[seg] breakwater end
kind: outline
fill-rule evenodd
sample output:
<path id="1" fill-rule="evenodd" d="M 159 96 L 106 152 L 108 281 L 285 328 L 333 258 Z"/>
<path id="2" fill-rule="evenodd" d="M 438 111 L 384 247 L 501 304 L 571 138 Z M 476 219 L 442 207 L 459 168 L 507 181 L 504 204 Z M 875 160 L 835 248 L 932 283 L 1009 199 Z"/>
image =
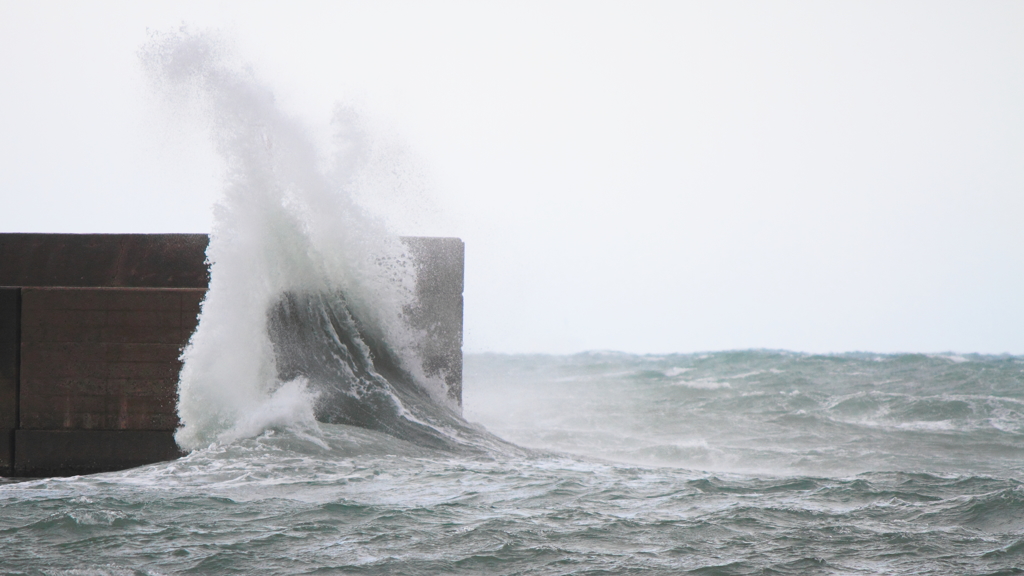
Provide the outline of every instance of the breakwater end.
<path id="1" fill-rule="evenodd" d="M 209 240 L 206 234 L 0 234 L 0 476 L 30 477 L 97 473 L 173 459 L 182 455 L 172 436 L 179 424 L 176 409 L 180 354 L 197 326 L 200 306 L 209 284 L 209 270 L 204 259 Z M 411 323 L 426 335 L 420 349 L 426 371 L 446 381 L 450 397 L 461 403 L 464 244 L 458 238 L 404 238 L 418 270 L 417 307 L 410 311 Z"/>

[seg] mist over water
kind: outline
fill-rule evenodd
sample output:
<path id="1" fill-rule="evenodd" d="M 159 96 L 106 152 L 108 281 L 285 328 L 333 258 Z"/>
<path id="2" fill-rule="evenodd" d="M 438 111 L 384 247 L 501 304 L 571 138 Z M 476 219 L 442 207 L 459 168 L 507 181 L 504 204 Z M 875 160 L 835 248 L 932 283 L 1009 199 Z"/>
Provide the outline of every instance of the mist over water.
<path id="1" fill-rule="evenodd" d="M 464 418 L 440 381 L 425 375 L 416 349 L 420 334 L 405 321 L 417 280 L 405 245 L 356 201 L 368 179 L 362 138 L 342 116 L 334 152 L 324 152 L 302 123 L 279 110 L 270 91 L 213 36 L 183 32 L 155 37 L 141 54 L 153 80 L 173 104 L 202 119 L 228 169 L 210 245 L 211 282 L 197 331 L 183 355 L 177 441 L 192 452 L 179 460 L 94 476 L 0 482 L 0 573 L 7 574 L 802 574 L 1015 574 L 1024 561 L 1024 358 L 1012 356 L 803 354 L 781 351 L 743 351 L 666 355 L 596 352 L 566 356 L 478 354 L 465 357 Z"/>
<path id="2" fill-rule="evenodd" d="M 489 429 L 521 445 L 570 452 L 619 462 L 754 474 L 849 475 L 882 471 L 1021 476 L 1024 472 L 1024 360 L 1010 356 L 894 354 L 815 355 L 774 351 L 737 351 L 713 353 L 640 356 L 616 353 L 590 353 L 567 356 L 468 355 L 466 372 L 477 384 L 466 391 L 466 417 L 487 423 Z"/>

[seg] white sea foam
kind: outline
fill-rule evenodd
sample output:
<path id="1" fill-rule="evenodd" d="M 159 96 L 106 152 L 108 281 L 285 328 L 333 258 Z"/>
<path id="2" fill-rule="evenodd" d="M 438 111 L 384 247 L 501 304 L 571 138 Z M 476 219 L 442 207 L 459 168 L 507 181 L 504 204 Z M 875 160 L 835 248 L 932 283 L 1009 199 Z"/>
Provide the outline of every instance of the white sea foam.
<path id="1" fill-rule="evenodd" d="M 700 378 L 702 379 L 690 380 L 679 380 L 674 382 L 675 385 L 681 386 L 693 389 L 706 390 L 713 390 L 727 388 L 731 388 L 731 385 L 727 382 L 723 382 L 708 378 Z"/>
<path id="2" fill-rule="evenodd" d="M 958 354 L 927 354 L 928 357 L 931 358 L 947 360 L 955 364 L 965 363 L 970 361 L 970 359 Z"/>
<path id="3" fill-rule="evenodd" d="M 319 433 L 319 425 L 316 421 L 313 408 L 318 394 L 308 389 L 307 382 L 301 378 L 281 384 L 261 402 L 236 419 L 232 428 L 219 434 L 218 441 L 229 442 L 242 438 L 253 437 L 270 428 L 291 428 L 299 435 L 327 449 L 327 445 L 313 434 Z"/>
<path id="4" fill-rule="evenodd" d="M 742 379 L 747 378 L 751 376 L 760 375 L 766 372 L 763 370 L 757 370 L 735 375 L 727 377 L 733 379 Z"/>
<path id="5" fill-rule="evenodd" d="M 957 430 L 963 428 L 950 420 L 939 420 L 937 421 L 913 421 L 896 423 L 893 427 L 897 429 L 915 431 L 927 431 L 932 432 Z"/>
<path id="6" fill-rule="evenodd" d="M 666 377 L 675 377 L 692 370 L 692 368 L 684 367 L 673 367 L 662 371 Z"/>

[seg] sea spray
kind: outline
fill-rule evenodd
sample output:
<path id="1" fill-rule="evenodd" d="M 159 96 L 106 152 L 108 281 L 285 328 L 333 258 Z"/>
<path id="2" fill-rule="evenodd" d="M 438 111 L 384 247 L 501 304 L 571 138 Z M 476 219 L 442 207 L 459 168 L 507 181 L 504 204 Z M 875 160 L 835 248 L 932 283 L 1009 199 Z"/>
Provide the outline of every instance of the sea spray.
<path id="1" fill-rule="evenodd" d="M 208 257 L 212 275 L 197 329 L 183 353 L 177 410 L 182 424 L 175 437 L 183 448 L 192 449 L 257 434 L 270 426 L 315 430 L 318 419 L 348 423 L 327 405 L 343 394 L 359 396 L 371 382 L 378 406 L 374 409 L 413 422 L 390 382 L 365 365 L 366 358 L 386 356 L 392 371 L 403 376 L 405 387 L 443 404 L 444 386 L 424 375 L 415 353 L 416 332 L 404 322 L 404 313 L 414 303 L 415 269 L 402 242 L 354 201 L 354 186 L 365 166 L 366 138 L 352 132 L 351 113 L 339 116 L 339 151 L 329 163 L 302 122 L 280 110 L 271 91 L 240 63 L 216 34 L 181 32 L 156 35 L 140 54 L 150 76 L 169 100 L 200 115 L 227 167 L 223 196 L 215 207 Z M 324 393 L 324 382 L 311 382 L 301 369 L 283 380 L 278 359 L 289 339 L 286 333 L 275 341 L 269 317 L 287 295 L 299 295 L 308 316 L 341 318 L 347 327 L 329 321 L 320 337 L 330 348 L 318 361 L 337 363 L 345 354 L 364 364 L 360 382 L 333 382 Z M 340 332 L 350 332 L 348 339 L 338 340 Z M 328 295 L 326 302 L 309 296 Z"/>

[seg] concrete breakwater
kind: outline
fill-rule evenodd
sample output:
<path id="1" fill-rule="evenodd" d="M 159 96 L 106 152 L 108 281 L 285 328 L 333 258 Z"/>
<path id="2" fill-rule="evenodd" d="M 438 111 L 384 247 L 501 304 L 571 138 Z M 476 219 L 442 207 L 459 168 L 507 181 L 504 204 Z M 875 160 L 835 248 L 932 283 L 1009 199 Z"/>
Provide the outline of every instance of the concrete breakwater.
<path id="1" fill-rule="evenodd" d="M 205 259 L 208 236 L 200 234 L 0 234 L 0 475 L 17 476 L 71 475 L 122 469 L 178 457 L 180 452 L 172 437 L 177 426 L 176 401 L 180 354 L 197 325 L 200 305 L 210 281 Z M 450 396 L 461 401 L 462 343 L 463 242 L 454 238 L 406 238 L 418 270 L 417 307 L 409 311 L 413 325 L 426 335 L 420 348 L 426 371 L 446 381 Z"/>

